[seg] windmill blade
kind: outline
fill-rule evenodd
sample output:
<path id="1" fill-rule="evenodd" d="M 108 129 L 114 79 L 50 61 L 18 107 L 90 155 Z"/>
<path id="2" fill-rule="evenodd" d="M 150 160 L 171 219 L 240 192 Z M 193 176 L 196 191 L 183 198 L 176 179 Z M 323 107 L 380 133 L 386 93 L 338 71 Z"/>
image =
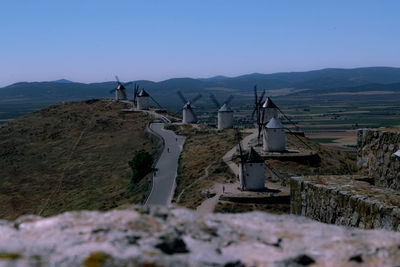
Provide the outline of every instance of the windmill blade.
<path id="1" fill-rule="evenodd" d="M 259 103 L 260 107 L 263 101 L 263 97 L 264 98 L 266 91 L 265 93 L 265 89 L 264 89 L 259 99 Z"/>
<path id="2" fill-rule="evenodd" d="M 110 94 L 114 93 L 116 90 L 117 89 L 113 89 L 109 91 Z"/>
<path id="3" fill-rule="evenodd" d="M 192 115 L 194 118 L 197 123 L 197 117 L 194 111 L 190 106 L 188 109 L 188 110 Z"/>
<path id="4" fill-rule="evenodd" d="M 245 160 L 245 155 L 243 154 L 243 150 L 241 144 L 241 135 L 238 128 L 235 129 L 235 134 L 238 144 L 239 151 L 240 155 L 239 159 L 241 164 L 240 165 L 242 174 L 246 173 L 245 172 L 245 164 L 243 164 Z M 246 186 L 246 179 L 244 179 L 240 182 L 242 182 L 244 189 Z"/>
<path id="5" fill-rule="evenodd" d="M 258 137 L 257 138 L 259 143 L 260 140 L 262 127 L 262 123 L 258 123 Z"/>
<path id="6" fill-rule="evenodd" d="M 260 121 L 264 127 L 265 110 L 265 109 L 262 108 L 261 111 L 261 117 Z"/>
<path id="7" fill-rule="evenodd" d="M 165 109 L 150 95 L 149 95 L 152 100 L 160 107 L 158 108 Z"/>
<path id="8" fill-rule="evenodd" d="M 254 88 L 255 104 L 257 105 L 258 103 L 257 88 L 257 85 L 255 85 Z"/>
<path id="9" fill-rule="evenodd" d="M 232 101 L 234 97 L 233 95 L 230 95 L 226 101 L 224 103 L 228 105 L 228 103 L 229 105 L 231 101 Z"/>
<path id="10" fill-rule="evenodd" d="M 135 83 L 134 86 L 134 91 L 135 97 L 138 93 L 139 89 L 139 85 Z"/>
<path id="11" fill-rule="evenodd" d="M 193 101 L 189 101 L 193 104 L 203 96 L 199 93 L 196 97 L 191 100 Z"/>
<path id="12" fill-rule="evenodd" d="M 253 111 L 251 117 L 253 120 L 254 118 L 254 116 L 257 110 L 257 106 Z"/>
<path id="13" fill-rule="evenodd" d="M 180 110 L 173 114 L 173 116 L 177 116 L 180 112 L 181 113 L 184 108 L 181 108 Z"/>
<path id="14" fill-rule="evenodd" d="M 138 92 L 139 87 L 135 82 L 134 87 L 134 95 L 133 100 L 135 103 L 136 99 Z"/>
<path id="15" fill-rule="evenodd" d="M 242 139 L 241 134 L 238 128 L 235 128 L 235 133 L 236 139 L 238 143 L 239 150 L 240 156 L 240 160 L 242 161 L 244 160 L 243 149 L 242 151 L 241 141 Z"/>
<path id="16" fill-rule="evenodd" d="M 118 76 L 116 75 L 115 77 L 116 81 L 120 84 L 121 83 Z"/>
<path id="17" fill-rule="evenodd" d="M 187 102 L 188 102 L 181 92 L 182 91 L 177 91 L 177 93 L 179 97 L 182 101 L 185 105 Z"/>
<path id="18" fill-rule="evenodd" d="M 214 104 L 215 104 L 217 108 L 220 108 L 221 106 L 219 102 L 217 100 L 214 94 L 210 94 L 210 98 Z"/>

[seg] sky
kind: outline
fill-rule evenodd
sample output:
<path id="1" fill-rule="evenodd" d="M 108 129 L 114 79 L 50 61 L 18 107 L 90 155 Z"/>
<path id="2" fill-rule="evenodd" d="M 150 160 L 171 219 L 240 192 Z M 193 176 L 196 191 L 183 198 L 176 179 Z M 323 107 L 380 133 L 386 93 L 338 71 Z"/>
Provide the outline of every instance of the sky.
<path id="1" fill-rule="evenodd" d="M 400 67 L 400 1 L 394 0 L 325 0 L 291 0 L 262 1 L 252 0 L 179 0 L 106 1 L 100 0 L 0 0 L 0 86 L 22 81 L 45 81 L 63 78 L 79 82 L 98 82 L 114 80 L 116 74 L 122 81 L 146 79 L 156 81 L 177 77 L 210 77 L 218 75 L 233 76 L 257 72 L 266 73 L 293 71 L 304 71 L 331 67 L 348 68 L 371 66 L 385 66 Z"/>

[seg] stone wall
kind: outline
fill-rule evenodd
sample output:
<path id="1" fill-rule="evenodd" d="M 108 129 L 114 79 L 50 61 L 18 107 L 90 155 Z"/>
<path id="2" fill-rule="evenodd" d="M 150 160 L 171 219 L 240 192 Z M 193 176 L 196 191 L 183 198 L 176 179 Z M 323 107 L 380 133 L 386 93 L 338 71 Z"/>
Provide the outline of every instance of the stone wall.
<path id="1" fill-rule="evenodd" d="M 373 130 L 363 129 L 358 131 L 357 148 L 358 146 L 357 157 L 357 164 L 360 173 L 374 179 L 375 185 L 395 189 L 400 191 L 400 158 L 391 155 L 399 149 L 400 149 L 400 133 L 396 132 Z"/>
<path id="2" fill-rule="evenodd" d="M 315 176 L 313 177 L 293 177 L 290 184 L 291 190 L 291 213 L 308 217 L 322 222 L 341 225 L 365 228 L 365 229 L 380 228 L 391 230 L 400 231 L 400 191 L 377 187 L 365 182 L 356 180 L 357 177 L 347 176 Z"/>
<path id="3" fill-rule="evenodd" d="M 0 266 L 159 266 L 230 266 L 234 267 L 255 266 L 394 266 L 400 262 L 400 234 L 381 230 L 368 231 L 318 223 L 307 218 L 290 215 L 275 215 L 259 212 L 240 214 L 212 214 L 201 216 L 193 211 L 181 209 L 156 209 L 146 210 L 136 207 L 129 210 L 115 210 L 103 213 L 94 211 L 68 212 L 51 218 L 44 218 L 32 216 L 24 216 L 12 222 L 0 220 Z"/>

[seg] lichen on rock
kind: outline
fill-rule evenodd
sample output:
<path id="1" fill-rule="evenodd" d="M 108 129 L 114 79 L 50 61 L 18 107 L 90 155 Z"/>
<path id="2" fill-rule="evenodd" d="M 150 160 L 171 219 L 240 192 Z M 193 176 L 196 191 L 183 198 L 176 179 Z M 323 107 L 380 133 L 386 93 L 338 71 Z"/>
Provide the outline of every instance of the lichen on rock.
<path id="1" fill-rule="evenodd" d="M 344 266 L 362 261 L 364 265 L 387 266 L 400 262 L 400 233 L 389 232 L 381 230 L 368 231 L 319 223 L 306 218 L 289 215 L 276 215 L 260 212 L 255 212 L 240 214 L 212 214 L 201 216 L 195 212 L 186 209 L 154 207 L 150 208 L 134 207 L 128 210 L 115 210 L 103 213 L 94 211 L 69 212 L 51 218 L 29 217 L 25 216 L 13 222 L 4 221 L 0 222 L 0 256 L 0 266 L 151 266 L 318 266 Z"/>

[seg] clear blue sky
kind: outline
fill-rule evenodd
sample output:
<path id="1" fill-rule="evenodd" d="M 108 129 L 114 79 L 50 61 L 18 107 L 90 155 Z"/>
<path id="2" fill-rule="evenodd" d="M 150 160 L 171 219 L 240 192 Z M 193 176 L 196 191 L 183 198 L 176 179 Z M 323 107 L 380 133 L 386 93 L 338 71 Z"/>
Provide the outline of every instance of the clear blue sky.
<path id="1" fill-rule="evenodd" d="M 300 71 L 330 67 L 389 66 L 400 67 L 400 1 L 377 0 L 287 1 L 283 0 L 269 1 L 200 0 L 162 1 L 144 0 L 140 1 L 62 0 L 1 0 L 0 8 L 0 87 L 18 81 L 40 81 L 64 78 L 76 81 L 89 82 L 112 80 L 116 73 L 123 80 L 149 79 L 157 81 L 174 77 L 207 77 L 217 75 L 234 76 L 253 72 L 268 73 L 284 71 Z"/>

